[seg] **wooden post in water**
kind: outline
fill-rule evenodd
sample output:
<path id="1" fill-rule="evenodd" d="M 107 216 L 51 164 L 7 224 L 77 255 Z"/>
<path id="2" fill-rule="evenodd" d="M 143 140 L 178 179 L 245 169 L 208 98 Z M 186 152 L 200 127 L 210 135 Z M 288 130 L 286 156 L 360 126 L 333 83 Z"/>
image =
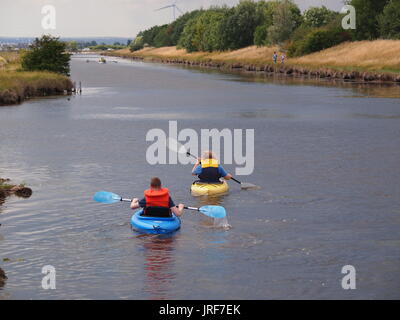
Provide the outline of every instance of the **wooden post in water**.
<path id="1" fill-rule="evenodd" d="M 82 85 L 80 80 L 79 82 L 79 92 L 81 95 L 82 91 Z"/>
<path id="2" fill-rule="evenodd" d="M 76 83 L 74 80 L 73 85 L 73 91 L 72 89 L 73 93 L 77 94 L 76 93 Z"/>

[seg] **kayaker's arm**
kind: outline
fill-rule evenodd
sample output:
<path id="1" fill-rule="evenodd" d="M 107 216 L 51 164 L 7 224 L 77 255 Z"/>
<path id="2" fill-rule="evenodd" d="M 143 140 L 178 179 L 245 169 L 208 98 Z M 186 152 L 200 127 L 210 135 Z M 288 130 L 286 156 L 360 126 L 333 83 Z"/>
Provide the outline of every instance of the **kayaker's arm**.
<path id="1" fill-rule="evenodd" d="M 133 198 L 130 206 L 132 210 L 133 209 L 136 209 L 140 207 L 139 203 L 139 199 L 137 198 Z"/>
<path id="2" fill-rule="evenodd" d="M 184 210 L 184 204 L 180 203 L 177 207 L 175 206 L 170 208 L 173 213 L 177 216 L 178 216 L 178 217 L 182 215 Z"/>
<path id="3" fill-rule="evenodd" d="M 230 180 L 232 177 L 232 175 L 228 173 L 227 175 L 223 177 L 225 180 Z"/>
<path id="4" fill-rule="evenodd" d="M 201 163 L 201 158 L 198 158 L 195 165 L 194 166 L 192 170 L 192 174 L 193 176 L 197 176 L 199 174 L 195 173 L 195 172 L 197 168 Z"/>

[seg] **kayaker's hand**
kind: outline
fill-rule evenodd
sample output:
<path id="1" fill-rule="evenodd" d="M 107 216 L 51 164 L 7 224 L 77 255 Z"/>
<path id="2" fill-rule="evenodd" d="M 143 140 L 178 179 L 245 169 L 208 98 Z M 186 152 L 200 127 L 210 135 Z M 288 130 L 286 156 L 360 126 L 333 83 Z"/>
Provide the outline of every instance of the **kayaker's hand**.
<path id="1" fill-rule="evenodd" d="M 133 198 L 132 201 L 132 203 L 137 202 L 140 200 L 137 198 Z"/>
<path id="2" fill-rule="evenodd" d="M 184 204 L 180 203 L 178 206 L 179 211 L 180 210 L 184 210 Z"/>

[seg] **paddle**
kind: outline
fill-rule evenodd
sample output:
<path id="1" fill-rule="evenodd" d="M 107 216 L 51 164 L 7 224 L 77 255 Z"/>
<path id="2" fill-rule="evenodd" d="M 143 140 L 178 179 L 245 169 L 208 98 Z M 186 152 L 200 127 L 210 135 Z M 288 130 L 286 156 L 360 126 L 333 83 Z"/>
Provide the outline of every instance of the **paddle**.
<path id="1" fill-rule="evenodd" d="M 202 213 L 210 217 L 215 218 L 224 218 L 226 215 L 226 211 L 224 207 L 220 206 L 207 205 L 199 208 L 195 207 L 191 207 L 185 206 L 184 209 L 197 211 Z M 114 193 L 105 191 L 99 191 L 94 195 L 93 200 L 101 203 L 110 204 L 118 202 L 131 202 L 133 199 L 127 199 L 120 196 Z"/>
<path id="2" fill-rule="evenodd" d="M 196 159 L 198 159 L 197 157 L 192 154 L 180 143 L 176 140 L 170 137 L 169 136 L 167 143 L 167 147 L 173 151 L 181 154 L 185 154 L 192 157 Z M 232 177 L 231 180 L 232 180 L 241 185 L 241 189 L 256 189 L 260 187 L 250 183 L 244 183 Z"/>

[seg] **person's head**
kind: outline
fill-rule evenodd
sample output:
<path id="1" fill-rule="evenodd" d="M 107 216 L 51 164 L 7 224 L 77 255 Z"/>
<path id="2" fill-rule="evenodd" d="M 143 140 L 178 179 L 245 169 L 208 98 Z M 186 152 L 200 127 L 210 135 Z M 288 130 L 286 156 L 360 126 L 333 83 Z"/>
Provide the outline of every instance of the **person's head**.
<path id="1" fill-rule="evenodd" d="M 204 151 L 203 154 L 203 159 L 215 159 L 215 156 L 213 152 L 211 151 Z"/>
<path id="2" fill-rule="evenodd" d="M 150 183 L 150 187 L 153 189 L 160 189 L 161 187 L 161 180 L 157 177 L 152 177 Z"/>

